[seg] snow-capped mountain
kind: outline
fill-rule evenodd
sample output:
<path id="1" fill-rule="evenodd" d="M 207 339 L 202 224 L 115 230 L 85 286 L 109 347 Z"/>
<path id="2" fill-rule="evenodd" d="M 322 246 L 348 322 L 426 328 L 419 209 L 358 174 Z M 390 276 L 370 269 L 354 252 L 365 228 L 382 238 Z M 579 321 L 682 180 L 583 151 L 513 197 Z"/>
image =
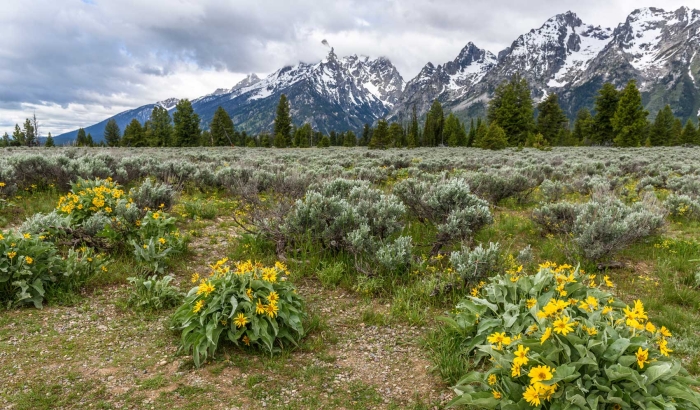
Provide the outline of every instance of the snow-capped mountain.
<path id="1" fill-rule="evenodd" d="M 497 86 L 518 73 L 527 80 L 536 101 L 552 93 L 558 94 L 563 107 L 571 118 L 581 107 L 593 107 L 595 95 L 604 82 L 611 82 L 621 89 L 628 80 L 635 79 L 643 93 L 643 100 L 652 117 L 666 104 L 671 104 L 677 116 L 684 118 L 696 117 L 700 107 L 700 11 L 684 7 L 675 11 L 647 8 L 636 10 L 614 29 L 586 24 L 574 13 L 568 12 L 551 17 L 540 27 L 520 36 L 508 47 L 497 54 L 479 48 L 470 41 L 454 60 L 436 66 L 428 62 L 418 75 L 406 83 L 398 71 L 388 59 L 353 55 L 339 58 L 332 48 L 326 58 L 316 63 L 302 63 L 282 68 L 262 79 L 253 73 L 229 89 L 223 88 L 192 101 L 205 130 L 219 105 L 228 111 L 237 128 L 255 133 L 272 130 L 277 101 L 283 92 L 289 98 L 294 123 L 308 122 L 319 131 L 359 129 L 366 123 L 373 123 L 380 118 L 407 118 L 414 106 L 422 116 L 435 98 L 442 102 L 446 112 L 452 111 L 464 119 L 484 115 L 488 102 Z M 114 117 L 122 128 L 133 118 L 145 123 L 155 103 L 119 114 Z M 101 139 L 105 121 L 85 129 L 97 140 Z M 178 100 L 170 99 L 157 103 L 172 111 Z M 76 131 L 56 138 L 74 139 Z"/>
<path id="2" fill-rule="evenodd" d="M 454 60 L 436 67 L 431 63 L 426 64 L 418 75 L 407 83 L 399 103 L 393 110 L 393 115 L 397 116 L 411 111 L 414 105 L 418 113 L 423 113 L 427 111 L 434 100 L 437 99 L 443 103 L 455 100 L 465 95 L 474 85 L 479 83 L 483 78 L 498 62 L 496 56 L 490 52 L 479 48 L 470 41 Z"/>
<path id="3" fill-rule="evenodd" d="M 193 107 L 199 114 L 205 124 L 210 121 L 216 108 L 221 106 L 228 111 L 237 126 L 253 131 L 268 130 L 272 128 L 276 104 L 281 94 L 286 94 L 290 102 L 291 111 L 296 123 L 309 122 L 314 128 L 322 131 L 356 129 L 361 128 L 364 123 L 372 123 L 388 113 L 389 109 L 397 102 L 404 88 L 404 82 L 398 71 L 387 58 L 372 59 L 368 57 L 355 55 L 339 58 L 332 48 L 326 58 L 315 64 L 300 63 L 294 66 L 287 66 L 262 79 L 250 76 L 227 92 L 217 92 L 193 101 Z"/>
<path id="4" fill-rule="evenodd" d="M 613 30 L 585 24 L 575 13 L 568 12 L 551 17 L 540 27 L 520 36 L 507 48 L 498 53 L 498 60 L 476 85 L 470 88 L 460 96 L 448 102 L 448 106 L 454 111 L 467 113 L 464 117 L 480 116 L 485 113 L 486 103 L 497 86 L 517 73 L 525 78 L 533 91 L 533 97 L 538 100 L 553 92 L 557 88 L 577 81 L 590 64 L 611 40 Z"/>
<path id="5" fill-rule="evenodd" d="M 628 80 L 635 79 L 641 90 L 646 108 L 653 116 L 667 104 L 671 105 L 676 115 L 682 118 L 691 118 L 697 116 L 700 105 L 700 11 L 683 7 L 675 11 L 669 12 L 655 8 L 645 8 L 633 11 L 614 31 L 609 42 L 592 61 L 576 81 L 565 85 L 559 91 L 563 101 L 569 108 L 569 113 L 574 114 L 578 108 L 592 105 L 593 95 L 590 90 L 596 90 L 605 82 L 611 82 L 621 88 Z"/>

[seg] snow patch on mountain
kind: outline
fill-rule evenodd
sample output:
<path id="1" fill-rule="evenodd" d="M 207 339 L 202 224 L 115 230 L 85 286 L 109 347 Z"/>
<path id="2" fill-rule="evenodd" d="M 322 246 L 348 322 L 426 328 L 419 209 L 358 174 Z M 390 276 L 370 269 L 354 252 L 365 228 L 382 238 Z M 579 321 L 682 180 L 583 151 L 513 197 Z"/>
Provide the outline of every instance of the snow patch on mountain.
<path id="1" fill-rule="evenodd" d="M 578 75 L 586 70 L 591 61 L 601 52 L 610 41 L 612 37 L 612 30 L 608 28 L 604 28 L 588 26 L 579 36 L 580 44 L 578 44 L 578 49 L 571 49 L 567 50 L 568 54 L 564 64 L 555 75 L 547 84 L 550 87 L 562 87 L 571 82 L 575 83 L 579 80 Z M 567 39 L 570 39 L 577 34 L 575 28 L 571 27 L 567 27 Z"/>

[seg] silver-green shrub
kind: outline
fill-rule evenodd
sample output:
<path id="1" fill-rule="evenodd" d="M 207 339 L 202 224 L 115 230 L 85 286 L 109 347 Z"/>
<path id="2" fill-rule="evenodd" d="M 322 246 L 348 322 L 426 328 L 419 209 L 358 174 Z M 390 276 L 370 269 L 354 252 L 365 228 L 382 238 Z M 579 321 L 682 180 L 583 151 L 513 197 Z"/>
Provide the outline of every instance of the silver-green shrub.
<path id="1" fill-rule="evenodd" d="M 531 219 L 547 234 L 562 233 L 567 233 L 571 232 L 579 212 L 579 205 L 567 202 L 558 202 L 560 203 L 546 204 L 541 206 L 533 211 Z"/>
<path id="2" fill-rule="evenodd" d="M 137 188 L 133 188 L 129 191 L 129 195 L 137 206 L 142 209 L 170 209 L 174 203 L 175 197 L 175 193 L 172 187 L 168 184 L 156 182 L 149 178 L 148 178 Z"/>
<path id="3" fill-rule="evenodd" d="M 696 219 L 700 218 L 700 201 L 697 200 L 687 195 L 670 194 L 665 201 L 665 206 L 669 212 L 670 215 L 676 217 L 682 217 L 692 219 Z"/>
<path id="4" fill-rule="evenodd" d="M 655 233 L 664 225 L 664 212 L 652 203 L 635 203 L 631 205 L 627 205 L 618 199 L 609 197 L 602 198 L 595 198 L 581 206 L 572 230 L 574 241 L 578 247 L 581 254 L 591 261 L 598 261 L 609 257 L 637 241 Z"/>
<path id="5" fill-rule="evenodd" d="M 437 254 L 442 247 L 450 242 L 455 240 L 470 241 L 476 232 L 493 221 L 487 202 L 479 198 L 471 192 L 469 186 L 464 179 L 456 178 L 436 183 L 417 181 L 413 179 L 408 179 L 395 184 L 394 191 L 418 219 L 436 225 L 438 232 L 432 253 Z"/>
<path id="6" fill-rule="evenodd" d="M 485 249 L 481 244 L 472 250 L 464 249 L 452 252 L 450 256 L 450 262 L 454 270 L 458 273 L 465 283 L 475 283 L 485 278 L 490 274 L 499 272 L 502 266 L 501 251 L 499 243 L 491 243 Z"/>

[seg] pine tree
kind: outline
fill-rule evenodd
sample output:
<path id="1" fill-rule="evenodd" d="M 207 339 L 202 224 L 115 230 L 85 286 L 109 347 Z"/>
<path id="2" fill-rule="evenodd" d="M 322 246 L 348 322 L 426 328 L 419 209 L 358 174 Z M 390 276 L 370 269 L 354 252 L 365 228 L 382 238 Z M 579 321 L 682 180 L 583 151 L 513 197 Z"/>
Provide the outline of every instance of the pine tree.
<path id="1" fill-rule="evenodd" d="M 317 148 L 326 148 L 330 146 L 330 139 L 327 134 L 326 136 L 325 133 L 320 139 L 317 146 L 319 147 Z"/>
<path id="2" fill-rule="evenodd" d="M 353 131 L 348 131 L 345 135 L 345 137 L 343 141 L 343 146 L 348 147 L 353 147 L 357 145 L 357 138 Z"/>
<path id="3" fill-rule="evenodd" d="M 12 136 L 12 140 L 10 145 L 15 146 L 21 146 L 25 144 L 25 136 L 18 124 L 16 124 Z"/>
<path id="4" fill-rule="evenodd" d="M 125 128 L 123 136 L 121 140 L 122 146 L 127 147 L 141 147 L 146 146 L 145 130 L 137 119 L 134 118 Z"/>
<path id="5" fill-rule="evenodd" d="M 411 120 L 407 137 L 407 147 L 412 148 L 419 146 L 420 137 L 420 133 L 418 120 L 417 116 L 416 105 L 414 104 L 412 109 Z"/>
<path id="6" fill-rule="evenodd" d="M 651 146 L 657 146 L 672 145 L 672 139 L 673 125 L 675 117 L 669 104 L 659 111 L 650 129 L 649 141 Z"/>
<path id="7" fill-rule="evenodd" d="M 159 147 L 172 146 L 172 139 L 173 129 L 172 120 L 167 110 L 163 106 L 156 105 L 153 109 L 149 120 L 147 137 L 149 145 Z"/>
<path id="8" fill-rule="evenodd" d="M 298 147 L 307 148 L 312 146 L 313 138 L 313 134 L 314 132 L 310 123 L 306 122 L 300 127 L 296 130 L 296 134 L 298 134 Z"/>
<path id="9" fill-rule="evenodd" d="M 210 127 L 211 137 L 213 146 L 230 146 L 234 145 L 234 124 L 227 112 L 220 105 L 215 112 Z"/>
<path id="10" fill-rule="evenodd" d="M 398 122 L 392 122 L 389 126 L 388 134 L 388 138 L 386 142 L 386 147 L 402 147 L 405 145 L 403 129 Z"/>
<path id="11" fill-rule="evenodd" d="M 443 134 L 448 146 L 455 147 L 461 145 L 461 141 L 466 138 L 462 138 L 463 129 L 459 121 L 456 116 L 451 112 L 445 120 L 445 122 Z"/>
<path id="12" fill-rule="evenodd" d="M 32 121 L 28 117 L 25 121 L 23 130 L 24 134 L 24 145 L 30 147 L 36 145 L 36 141 L 37 139 Z"/>
<path id="13" fill-rule="evenodd" d="M 509 143 L 504 130 L 497 124 L 491 124 L 485 136 L 481 139 L 480 144 L 480 148 L 486 149 L 497 150 L 503 149 L 507 147 Z"/>
<path id="14" fill-rule="evenodd" d="M 615 115 L 619 102 L 620 94 L 612 83 L 605 83 L 599 92 L 595 102 L 595 110 L 594 125 L 593 129 L 594 133 L 593 143 L 599 145 L 608 145 L 612 144 L 615 134 L 613 129 L 612 120 Z"/>
<path id="15" fill-rule="evenodd" d="M 427 114 L 423 135 L 423 146 L 435 146 L 439 144 L 444 144 L 444 137 L 443 135 L 445 118 L 442 106 L 436 98 L 432 104 Z"/>
<path id="16" fill-rule="evenodd" d="M 472 147 L 476 138 L 476 128 L 473 117 L 471 119 L 470 128 L 467 139 L 466 144 L 467 147 Z"/>
<path id="17" fill-rule="evenodd" d="M 614 141 L 617 146 L 626 147 L 634 147 L 639 146 L 647 124 L 646 118 L 648 114 L 642 105 L 641 95 L 636 85 L 636 80 L 631 80 L 627 85 L 621 94 L 617 109 L 612 119 L 613 131 L 615 135 Z"/>
<path id="18" fill-rule="evenodd" d="M 472 144 L 472 146 L 476 147 L 480 147 L 483 140 L 488 132 L 488 126 L 485 121 L 482 121 L 480 117 L 477 122 L 475 134 L 475 138 Z"/>
<path id="19" fill-rule="evenodd" d="M 337 144 L 337 135 L 335 131 L 333 130 L 331 130 L 329 134 L 330 146 L 336 146 Z"/>
<path id="20" fill-rule="evenodd" d="M 373 133 L 373 134 L 369 143 L 369 148 L 374 149 L 386 149 L 389 141 L 389 126 L 386 120 L 380 119 L 377 124 L 377 126 Z"/>
<path id="21" fill-rule="evenodd" d="M 108 146 L 113 147 L 119 146 L 121 137 L 121 131 L 115 119 L 111 118 L 107 123 L 105 127 L 104 134 L 103 133 L 104 140 Z"/>
<path id="22" fill-rule="evenodd" d="M 684 127 L 680 141 L 681 144 L 687 144 L 698 145 L 698 130 L 693 122 L 689 119 L 686 123 L 685 127 Z"/>
<path id="23" fill-rule="evenodd" d="M 172 136 L 173 142 L 173 146 L 182 147 L 192 147 L 200 145 L 201 132 L 200 125 L 200 116 L 194 112 L 191 102 L 187 99 L 182 99 L 177 103 L 175 111 L 173 115 L 173 131 Z"/>
<path id="24" fill-rule="evenodd" d="M 568 119 L 559 105 L 557 94 L 549 94 L 538 106 L 539 114 L 537 118 L 537 130 L 547 141 L 551 145 L 561 145 L 561 138 L 564 130 L 568 130 Z"/>
<path id="25" fill-rule="evenodd" d="M 279 148 L 283 148 L 292 145 L 292 122 L 290 114 L 290 106 L 285 94 L 282 94 L 278 104 L 274 124 L 275 146 Z"/>
<path id="26" fill-rule="evenodd" d="M 77 134 L 75 142 L 75 145 L 80 147 L 88 145 L 87 144 L 87 137 L 84 129 L 83 128 L 79 128 Z"/>
<path id="27" fill-rule="evenodd" d="M 9 134 L 6 132 L 5 131 L 2 137 L 2 140 L 0 140 L 0 147 L 9 147 L 11 142 L 11 140 Z"/>
<path id="28" fill-rule="evenodd" d="M 574 124 L 574 128 L 572 136 L 577 144 L 588 145 L 592 145 L 594 136 L 593 134 L 594 124 L 594 120 L 590 112 L 587 108 L 583 108 L 578 111 L 576 119 Z"/>
<path id="29" fill-rule="evenodd" d="M 671 134 L 671 139 L 669 145 L 676 146 L 681 144 L 682 135 L 683 131 L 683 124 L 680 118 L 674 118 Z"/>
<path id="30" fill-rule="evenodd" d="M 520 74 L 516 74 L 508 81 L 504 82 L 498 86 L 494 93 L 494 96 L 489 103 L 487 117 L 489 124 L 497 123 L 505 133 L 510 145 L 515 146 L 524 144 L 527 137 L 535 128 L 533 103 L 528 83 Z"/>
<path id="31" fill-rule="evenodd" d="M 359 146 L 367 146 L 372 136 L 372 129 L 369 124 L 366 123 L 363 128 L 363 132 L 361 137 L 358 143 Z"/>
<path id="32" fill-rule="evenodd" d="M 85 145 L 89 147 L 94 147 L 95 145 L 94 141 L 92 137 L 91 133 L 88 133 L 85 140 L 86 144 Z"/>
<path id="33" fill-rule="evenodd" d="M 51 133 L 49 131 L 47 138 L 45 142 L 45 147 L 55 147 L 55 143 Z M 4 134 L 7 135 L 7 133 Z M 3 139 L 4 141 L 4 136 Z"/>

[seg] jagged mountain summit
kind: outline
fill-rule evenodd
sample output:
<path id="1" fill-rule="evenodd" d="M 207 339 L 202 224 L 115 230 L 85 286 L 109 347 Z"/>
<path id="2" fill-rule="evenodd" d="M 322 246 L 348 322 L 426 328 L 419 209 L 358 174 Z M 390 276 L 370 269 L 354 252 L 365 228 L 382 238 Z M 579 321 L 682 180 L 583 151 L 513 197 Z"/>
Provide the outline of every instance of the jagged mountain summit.
<path id="1" fill-rule="evenodd" d="M 421 116 L 435 99 L 463 119 L 485 115 L 487 104 L 497 86 L 517 72 L 526 78 L 537 101 L 552 93 L 558 94 L 563 108 L 572 119 L 581 107 L 591 108 L 598 89 L 607 81 L 621 88 L 629 80 L 636 79 L 642 92 L 644 105 L 653 115 L 666 104 L 670 104 L 681 119 L 695 117 L 700 109 L 700 12 L 683 6 L 674 12 L 649 7 L 636 10 L 614 29 L 584 23 L 573 11 L 559 14 L 549 19 L 540 27 L 518 37 L 510 46 L 496 54 L 469 42 L 452 61 L 437 66 L 428 62 L 416 77 L 406 82 L 388 59 L 353 55 L 339 58 L 332 48 L 326 58 L 316 63 L 305 63 L 284 67 L 263 78 L 251 74 L 230 89 L 221 89 L 192 101 L 194 109 L 202 118 L 202 127 L 206 129 L 216 109 L 221 106 L 230 114 L 237 128 L 254 133 L 272 130 L 276 106 L 281 94 L 287 94 L 295 124 L 307 122 L 320 131 L 359 129 L 366 123 L 373 123 L 380 118 L 405 119 L 414 107 Z M 116 115 L 121 126 L 134 118 L 144 122 L 154 103 Z M 107 120 L 86 129 L 98 140 L 102 137 L 98 126 Z M 171 110 L 177 100 L 167 100 L 159 104 Z M 57 137 L 57 141 L 74 136 L 76 131 Z"/>
<path id="2" fill-rule="evenodd" d="M 391 113 L 396 116 L 410 111 L 415 104 L 418 113 L 425 113 L 429 108 L 432 102 L 437 99 L 443 103 L 456 100 L 467 94 L 472 87 L 480 82 L 484 77 L 498 62 L 496 56 L 490 52 L 479 48 L 470 41 L 454 60 L 436 67 L 431 63 L 426 64 L 419 74 L 407 83 L 400 100 Z"/>

